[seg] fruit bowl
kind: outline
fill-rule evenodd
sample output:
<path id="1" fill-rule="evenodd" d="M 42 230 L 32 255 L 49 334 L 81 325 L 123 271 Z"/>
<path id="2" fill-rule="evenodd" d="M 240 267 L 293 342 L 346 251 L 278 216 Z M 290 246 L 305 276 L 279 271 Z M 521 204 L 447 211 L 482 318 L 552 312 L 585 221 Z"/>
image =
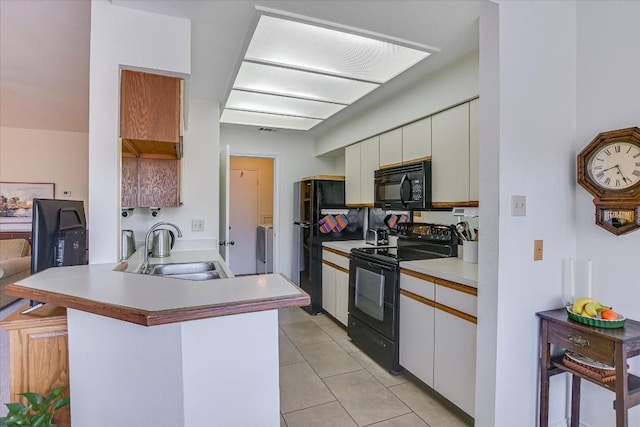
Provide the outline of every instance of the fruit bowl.
<path id="1" fill-rule="evenodd" d="M 618 318 L 614 320 L 610 320 L 593 317 L 585 316 L 572 312 L 572 306 L 568 305 L 566 308 L 569 318 L 575 321 L 591 326 L 602 328 L 620 328 L 624 326 L 625 317 L 617 313 Z"/>

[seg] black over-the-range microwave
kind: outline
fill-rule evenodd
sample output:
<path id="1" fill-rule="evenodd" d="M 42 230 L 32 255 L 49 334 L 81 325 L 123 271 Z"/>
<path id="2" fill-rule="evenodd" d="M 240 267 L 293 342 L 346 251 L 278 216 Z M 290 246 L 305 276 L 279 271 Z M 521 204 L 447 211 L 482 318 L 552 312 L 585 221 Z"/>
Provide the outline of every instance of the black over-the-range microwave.
<path id="1" fill-rule="evenodd" d="M 374 172 L 375 182 L 375 206 L 386 209 L 405 209 L 426 210 L 432 208 L 432 191 L 431 168 L 431 161 L 427 160 L 395 167 L 377 170 Z"/>

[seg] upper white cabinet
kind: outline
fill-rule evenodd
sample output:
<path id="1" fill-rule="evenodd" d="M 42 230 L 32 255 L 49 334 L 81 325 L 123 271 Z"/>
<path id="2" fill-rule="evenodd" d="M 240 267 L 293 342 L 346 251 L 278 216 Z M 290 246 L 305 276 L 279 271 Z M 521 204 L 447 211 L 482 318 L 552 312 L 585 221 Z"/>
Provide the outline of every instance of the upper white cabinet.
<path id="1" fill-rule="evenodd" d="M 479 149 L 478 126 L 479 99 L 473 100 L 349 146 L 345 148 L 346 203 L 351 206 L 374 206 L 374 170 L 391 167 L 428 159 L 432 161 L 432 200 L 434 208 L 450 208 L 458 206 L 478 206 L 479 195 L 478 188 L 478 157 Z"/>
<path id="2" fill-rule="evenodd" d="M 469 103 L 465 103 L 432 116 L 432 198 L 434 207 L 448 207 L 468 205 L 470 200 L 470 158 L 469 143 L 470 139 L 469 132 Z"/>
<path id="3" fill-rule="evenodd" d="M 391 131 L 380 134 L 380 147 L 379 154 L 380 168 L 401 165 L 403 161 L 403 146 L 402 127 Z"/>
<path id="4" fill-rule="evenodd" d="M 375 136 L 361 142 L 361 173 L 360 177 L 361 181 L 361 203 L 371 205 L 374 203 L 374 171 L 380 168 L 379 143 L 379 137 Z"/>
<path id="5" fill-rule="evenodd" d="M 470 137 L 469 144 L 469 175 L 470 179 L 469 198 L 470 202 L 479 202 L 479 171 L 478 167 L 479 163 L 479 143 L 478 145 L 479 137 L 478 121 L 479 111 L 479 99 L 474 99 L 469 104 L 469 133 Z"/>
<path id="6" fill-rule="evenodd" d="M 407 125 L 402 128 L 402 158 L 404 163 L 421 160 L 431 157 L 432 135 L 431 117 L 428 117 Z"/>
<path id="7" fill-rule="evenodd" d="M 379 137 L 376 136 L 345 148 L 345 175 L 346 179 L 345 190 L 345 200 L 347 205 L 356 206 L 373 206 L 374 200 L 374 171 L 379 169 Z"/>
<path id="8" fill-rule="evenodd" d="M 348 205 L 353 205 L 360 204 L 361 196 L 361 147 L 360 142 L 346 147 L 345 150 L 345 203 Z"/>

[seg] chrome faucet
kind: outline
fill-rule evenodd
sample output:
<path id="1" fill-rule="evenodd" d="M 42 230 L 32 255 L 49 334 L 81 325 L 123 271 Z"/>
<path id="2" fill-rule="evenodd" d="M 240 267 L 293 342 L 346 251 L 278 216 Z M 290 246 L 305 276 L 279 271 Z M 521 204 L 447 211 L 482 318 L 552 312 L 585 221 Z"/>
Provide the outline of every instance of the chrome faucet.
<path id="1" fill-rule="evenodd" d="M 177 231 L 178 237 L 182 237 L 182 233 L 179 227 L 173 223 L 165 222 L 159 222 L 150 227 L 145 237 L 144 256 L 144 261 L 142 265 L 141 272 L 143 273 L 147 273 L 149 266 L 149 248 L 148 244 L 150 235 L 154 232 L 153 231 L 162 226 L 169 226 L 173 227 Z"/>

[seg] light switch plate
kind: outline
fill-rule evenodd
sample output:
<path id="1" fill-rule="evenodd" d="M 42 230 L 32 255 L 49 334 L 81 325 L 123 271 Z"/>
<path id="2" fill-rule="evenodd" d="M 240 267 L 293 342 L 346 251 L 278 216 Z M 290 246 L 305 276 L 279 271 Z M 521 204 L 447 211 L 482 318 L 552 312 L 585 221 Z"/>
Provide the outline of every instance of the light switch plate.
<path id="1" fill-rule="evenodd" d="M 511 195 L 511 216 L 526 216 L 526 196 L 522 195 Z"/>
<path id="2" fill-rule="evenodd" d="M 202 219 L 193 219 L 192 222 L 192 231 L 195 232 L 204 231 L 204 220 Z"/>
<path id="3" fill-rule="evenodd" d="M 534 240 L 534 261 L 538 261 L 543 259 L 543 240 Z"/>

